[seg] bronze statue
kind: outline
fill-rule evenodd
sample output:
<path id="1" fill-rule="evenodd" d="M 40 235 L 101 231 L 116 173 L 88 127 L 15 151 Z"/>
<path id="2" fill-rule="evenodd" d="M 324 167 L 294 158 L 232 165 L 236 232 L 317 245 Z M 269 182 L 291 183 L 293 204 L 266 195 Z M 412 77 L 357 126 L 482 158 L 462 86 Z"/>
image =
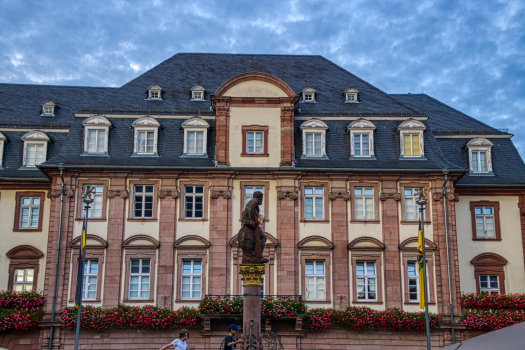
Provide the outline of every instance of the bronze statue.
<path id="1" fill-rule="evenodd" d="M 270 260 L 263 258 L 263 252 L 267 239 L 263 230 L 260 226 L 260 218 L 259 205 L 261 205 L 263 201 L 263 193 L 257 191 L 253 194 L 253 198 L 247 203 L 242 215 L 242 226 L 239 232 L 238 237 L 239 244 L 243 252 L 242 264 L 264 264 Z"/>

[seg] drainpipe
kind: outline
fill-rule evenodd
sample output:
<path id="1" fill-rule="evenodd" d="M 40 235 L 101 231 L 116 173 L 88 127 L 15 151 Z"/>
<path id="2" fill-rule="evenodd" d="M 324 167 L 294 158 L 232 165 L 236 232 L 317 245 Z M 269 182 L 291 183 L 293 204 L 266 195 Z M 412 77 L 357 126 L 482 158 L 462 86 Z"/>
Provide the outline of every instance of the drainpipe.
<path id="1" fill-rule="evenodd" d="M 57 291 L 57 284 L 59 269 L 60 255 L 61 245 L 62 223 L 63 208 L 64 194 L 64 180 L 63 173 L 65 168 L 65 164 L 61 163 L 60 162 L 59 166 L 61 181 L 61 187 L 60 210 L 59 219 L 58 234 L 58 238 L 57 257 L 55 275 L 54 283 L 53 302 L 51 320 L 51 322 L 54 322 L 55 318 L 56 297 Z M 48 350 L 52 350 L 52 344 L 54 332 L 54 326 L 51 324 L 50 333 L 48 346 Z"/>
<path id="2" fill-rule="evenodd" d="M 443 184 L 444 215 L 445 226 L 446 240 L 447 262 L 449 292 L 450 308 L 451 326 L 453 326 L 454 322 L 453 304 L 452 293 L 452 287 L 451 274 L 450 261 L 449 234 L 448 223 L 447 206 L 446 189 L 446 185 L 448 181 L 448 170 L 444 169 L 443 173 L 445 177 L 445 181 Z M 454 328 L 451 329 L 452 335 L 452 341 L 454 345 L 456 343 L 455 336 L 455 332 Z"/>

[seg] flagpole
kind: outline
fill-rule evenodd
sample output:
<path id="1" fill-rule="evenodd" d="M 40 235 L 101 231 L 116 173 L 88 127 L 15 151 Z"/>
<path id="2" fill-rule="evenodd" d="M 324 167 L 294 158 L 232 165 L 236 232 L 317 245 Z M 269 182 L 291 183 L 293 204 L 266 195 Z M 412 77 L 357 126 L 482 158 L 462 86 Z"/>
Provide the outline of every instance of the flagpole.
<path id="1" fill-rule="evenodd" d="M 90 208 L 89 204 L 93 202 L 92 195 L 94 188 L 86 185 L 83 195 L 83 201 L 85 205 L 85 212 L 83 226 L 81 234 L 81 238 L 79 246 L 79 263 L 81 267 L 80 277 L 77 273 L 77 279 L 76 281 L 77 285 L 77 289 L 80 283 L 80 290 L 82 293 L 83 277 L 83 273 L 85 257 L 85 236 L 87 232 L 88 217 Z M 83 296 L 81 295 L 78 301 L 78 307 L 76 328 L 75 343 L 74 349 L 78 350 L 79 340 L 79 335 L 81 319 L 82 299 Z"/>
<path id="2" fill-rule="evenodd" d="M 427 343 L 427 350 L 431 350 L 430 333 L 429 321 L 428 302 L 428 287 L 427 274 L 426 251 L 426 244 L 424 232 L 424 212 L 425 208 L 424 205 L 427 204 L 424 189 L 421 189 L 420 196 L 418 202 L 420 206 L 420 224 L 422 236 L 423 269 L 424 279 L 424 288 L 425 310 L 425 324 Z"/>

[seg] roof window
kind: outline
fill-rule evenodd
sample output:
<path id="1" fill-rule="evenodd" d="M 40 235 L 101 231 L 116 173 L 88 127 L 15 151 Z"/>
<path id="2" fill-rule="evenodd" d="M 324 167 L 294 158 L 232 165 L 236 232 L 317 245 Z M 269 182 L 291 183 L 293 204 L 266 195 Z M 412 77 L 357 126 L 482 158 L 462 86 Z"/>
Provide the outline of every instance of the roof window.
<path id="1" fill-rule="evenodd" d="M 202 87 L 200 86 L 196 86 L 191 89 L 191 101 L 204 101 L 205 91 L 206 90 Z"/>
<path id="2" fill-rule="evenodd" d="M 398 127 L 398 131 L 400 132 L 400 160 L 427 160 L 424 156 L 424 139 L 423 134 L 426 127 L 423 123 L 414 119 L 408 119 L 400 124 Z"/>
<path id="3" fill-rule="evenodd" d="M 358 96 L 358 90 L 353 88 L 350 88 L 344 91 L 345 99 L 345 103 L 359 103 Z"/>
<path id="4" fill-rule="evenodd" d="M 148 87 L 148 96 L 147 100 L 162 100 L 161 95 L 162 90 L 159 86 L 155 85 Z"/>
<path id="5" fill-rule="evenodd" d="M 301 102 L 311 103 L 315 103 L 316 102 L 315 97 L 315 93 L 316 93 L 314 89 L 307 87 L 309 88 L 306 88 L 301 91 L 302 97 L 303 98 Z"/>
<path id="6" fill-rule="evenodd" d="M 42 104 L 42 110 L 41 115 L 44 116 L 54 116 L 55 114 L 55 109 L 56 105 L 51 101 L 47 101 L 43 103 Z"/>
<path id="7" fill-rule="evenodd" d="M 477 138 L 472 140 L 467 143 L 467 147 L 469 151 L 470 175 L 494 175 L 492 167 L 491 154 L 491 150 L 493 146 L 493 143 L 487 139 L 481 138 Z"/>

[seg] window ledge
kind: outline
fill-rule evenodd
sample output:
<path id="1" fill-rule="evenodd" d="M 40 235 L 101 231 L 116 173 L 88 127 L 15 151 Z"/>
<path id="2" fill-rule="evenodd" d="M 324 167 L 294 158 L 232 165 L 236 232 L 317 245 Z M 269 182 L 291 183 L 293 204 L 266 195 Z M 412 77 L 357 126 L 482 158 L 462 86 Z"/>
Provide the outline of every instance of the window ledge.
<path id="1" fill-rule="evenodd" d="M 269 157 L 269 154 L 267 153 L 241 153 L 240 157 Z"/>
<path id="2" fill-rule="evenodd" d="M 367 224 L 365 223 L 374 224 L 379 224 L 380 222 L 380 220 L 357 220 L 353 219 L 349 221 L 352 223 L 363 223 Z"/>
<path id="3" fill-rule="evenodd" d="M 102 153 L 90 153 L 85 152 L 79 156 L 83 156 L 100 157 L 109 157 L 109 156 L 108 152 Z"/>
<path id="4" fill-rule="evenodd" d="M 326 154 L 321 156 L 308 156 L 304 154 L 302 156 L 301 154 L 301 159 L 314 160 L 329 160 L 329 158 Z"/>
<path id="5" fill-rule="evenodd" d="M 127 218 L 127 221 L 130 222 L 154 222 L 159 220 L 156 218 Z"/>
<path id="6" fill-rule="evenodd" d="M 26 229 L 22 228 L 15 228 L 11 231 L 14 232 L 41 232 L 44 231 L 40 228 L 30 228 Z"/>
<path id="7" fill-rule="evenodd" d="M 161 98 L 154 99 L 152 98 L 147 98 L 143 100 L 150 101 L 163 101 L 163 99 Z"/>
<path id="8" fill-rule="evenodd" d="M 314 100 L 312 101 L 311 101 L 302 100 L 298 102 L 301 103 L 313 103 L 311 104 L 315 103 L 319 103 L 318 102 Z"/>
<path id="9" fill-rule="evenodd" d="M 190 99 L 190 102 L 205 102 L 208 100 L 204 99 Z"/>
<path id="10" fill-rule="evenodd" d="M 131 299 L 125 298 L 124 297 L 123 302 L 136 303 L 152 303 L 155 301 L 152 299 Z"/>
<path id="11" fill-rule="evenodd" d="M 364 156 L 353 156 L 353 155 L 348 159 L 351 160 L 376 160 L 378 159 L 374 156 L 376 155 Z"/>
<path id="12" fill-rule="evenodd" d="M 179 218 L 178 221 L 181 222 L 197 222 L 208 221 L 208 219 L 206 218 Z"/>
<path id="13" fill-rule="evenodd" d="M 471 240 L 476 241 L 502 241 L 502 239 L 500 238 L 474 238 Z"/>
<path id="14" fill-rule="evenodd" d="M 305 223 L 328 223 L 331 221 L 327 219 L 301 219 L 300 222 Z"/>
<path id="15" fill-rule="evenodd" d="M 406 301 L 405 300 L 404 305 L 419 305 L 419 301 Z M 436 305 L 436 302 L 428 302 L 428 305 Z"/>
<path id="16" fill-rule="evenodd" d="M 36 166 L 34 167 L 29 167 L 23 166 L 18 169 L 19 170 L 39 170 Z"/>
<path id="17" fill-rule="evenodd" d="M 410 160 L 421 161 L 425 161 L 428 159 L 424 156 L 415 157 L 405 156 L 401 156 L 400 155 L 399 160 Z"/>
<path id="18" fill-rule="evenodd" d="M 201 154 L 190 154 L 184 153 L 180 156 L 183 158 L 208 158 L 208 157 L 207 153 Z"/>
<path id="19" fill-rule="evenodd" d="M 470 171 L 469 174 L 469 176 L 495 176 L 494 172 L 493 171 L 489 172 L 474 172 Z"/>
<path id="20" fill-rule="evenodd" d="M 417 221 L 411 221 L 401 220 L 400 223 L 404 225 L 418 225 L 419 223 L 419 221 L 415 220 Z M 431 223 L 430 221 L 426 221 L 425 220 L 424 225 L 430 225 Z"/>
<path id="21" fill-rule="evenodd" d="M 381 301 L 368 301 L 358 300 L 354 300 L 353 299 L 352 304 L 383 304 L 383 302 Z"/>
<path id="22" fill-rule="evenodd" d="M 88 222 L 104 222 L 108 220 L 105 218 L 88 218 Z M 83 221 L 84 219 L 85 218 L 77 217 L 76 216 L 75 221 Z"/>
<path id="23" fill-rule="evenodd" d="M 329 304 L 332 302 L 329 300 L 311 300 L 303 299 L 306 303 L 319 304 Z"/>
<path id="24" fill-rule="evenodd" d="M 178 303 L 200 303 L 202 299 L 176 299 L 175 302 Z"/>
<path id="25" fill-rule="evenodd" d="M 159 157 L 158 153 L 150 154 L 144 154 L 134 153 L 130 156 L 133 157 Z"/>
<path id="26" fill-rule="evenodd" d="M 351 101 L 345 100 L 345 103 L 352 104 L 357 104 L 361 102 L 359 101 Z"/>

